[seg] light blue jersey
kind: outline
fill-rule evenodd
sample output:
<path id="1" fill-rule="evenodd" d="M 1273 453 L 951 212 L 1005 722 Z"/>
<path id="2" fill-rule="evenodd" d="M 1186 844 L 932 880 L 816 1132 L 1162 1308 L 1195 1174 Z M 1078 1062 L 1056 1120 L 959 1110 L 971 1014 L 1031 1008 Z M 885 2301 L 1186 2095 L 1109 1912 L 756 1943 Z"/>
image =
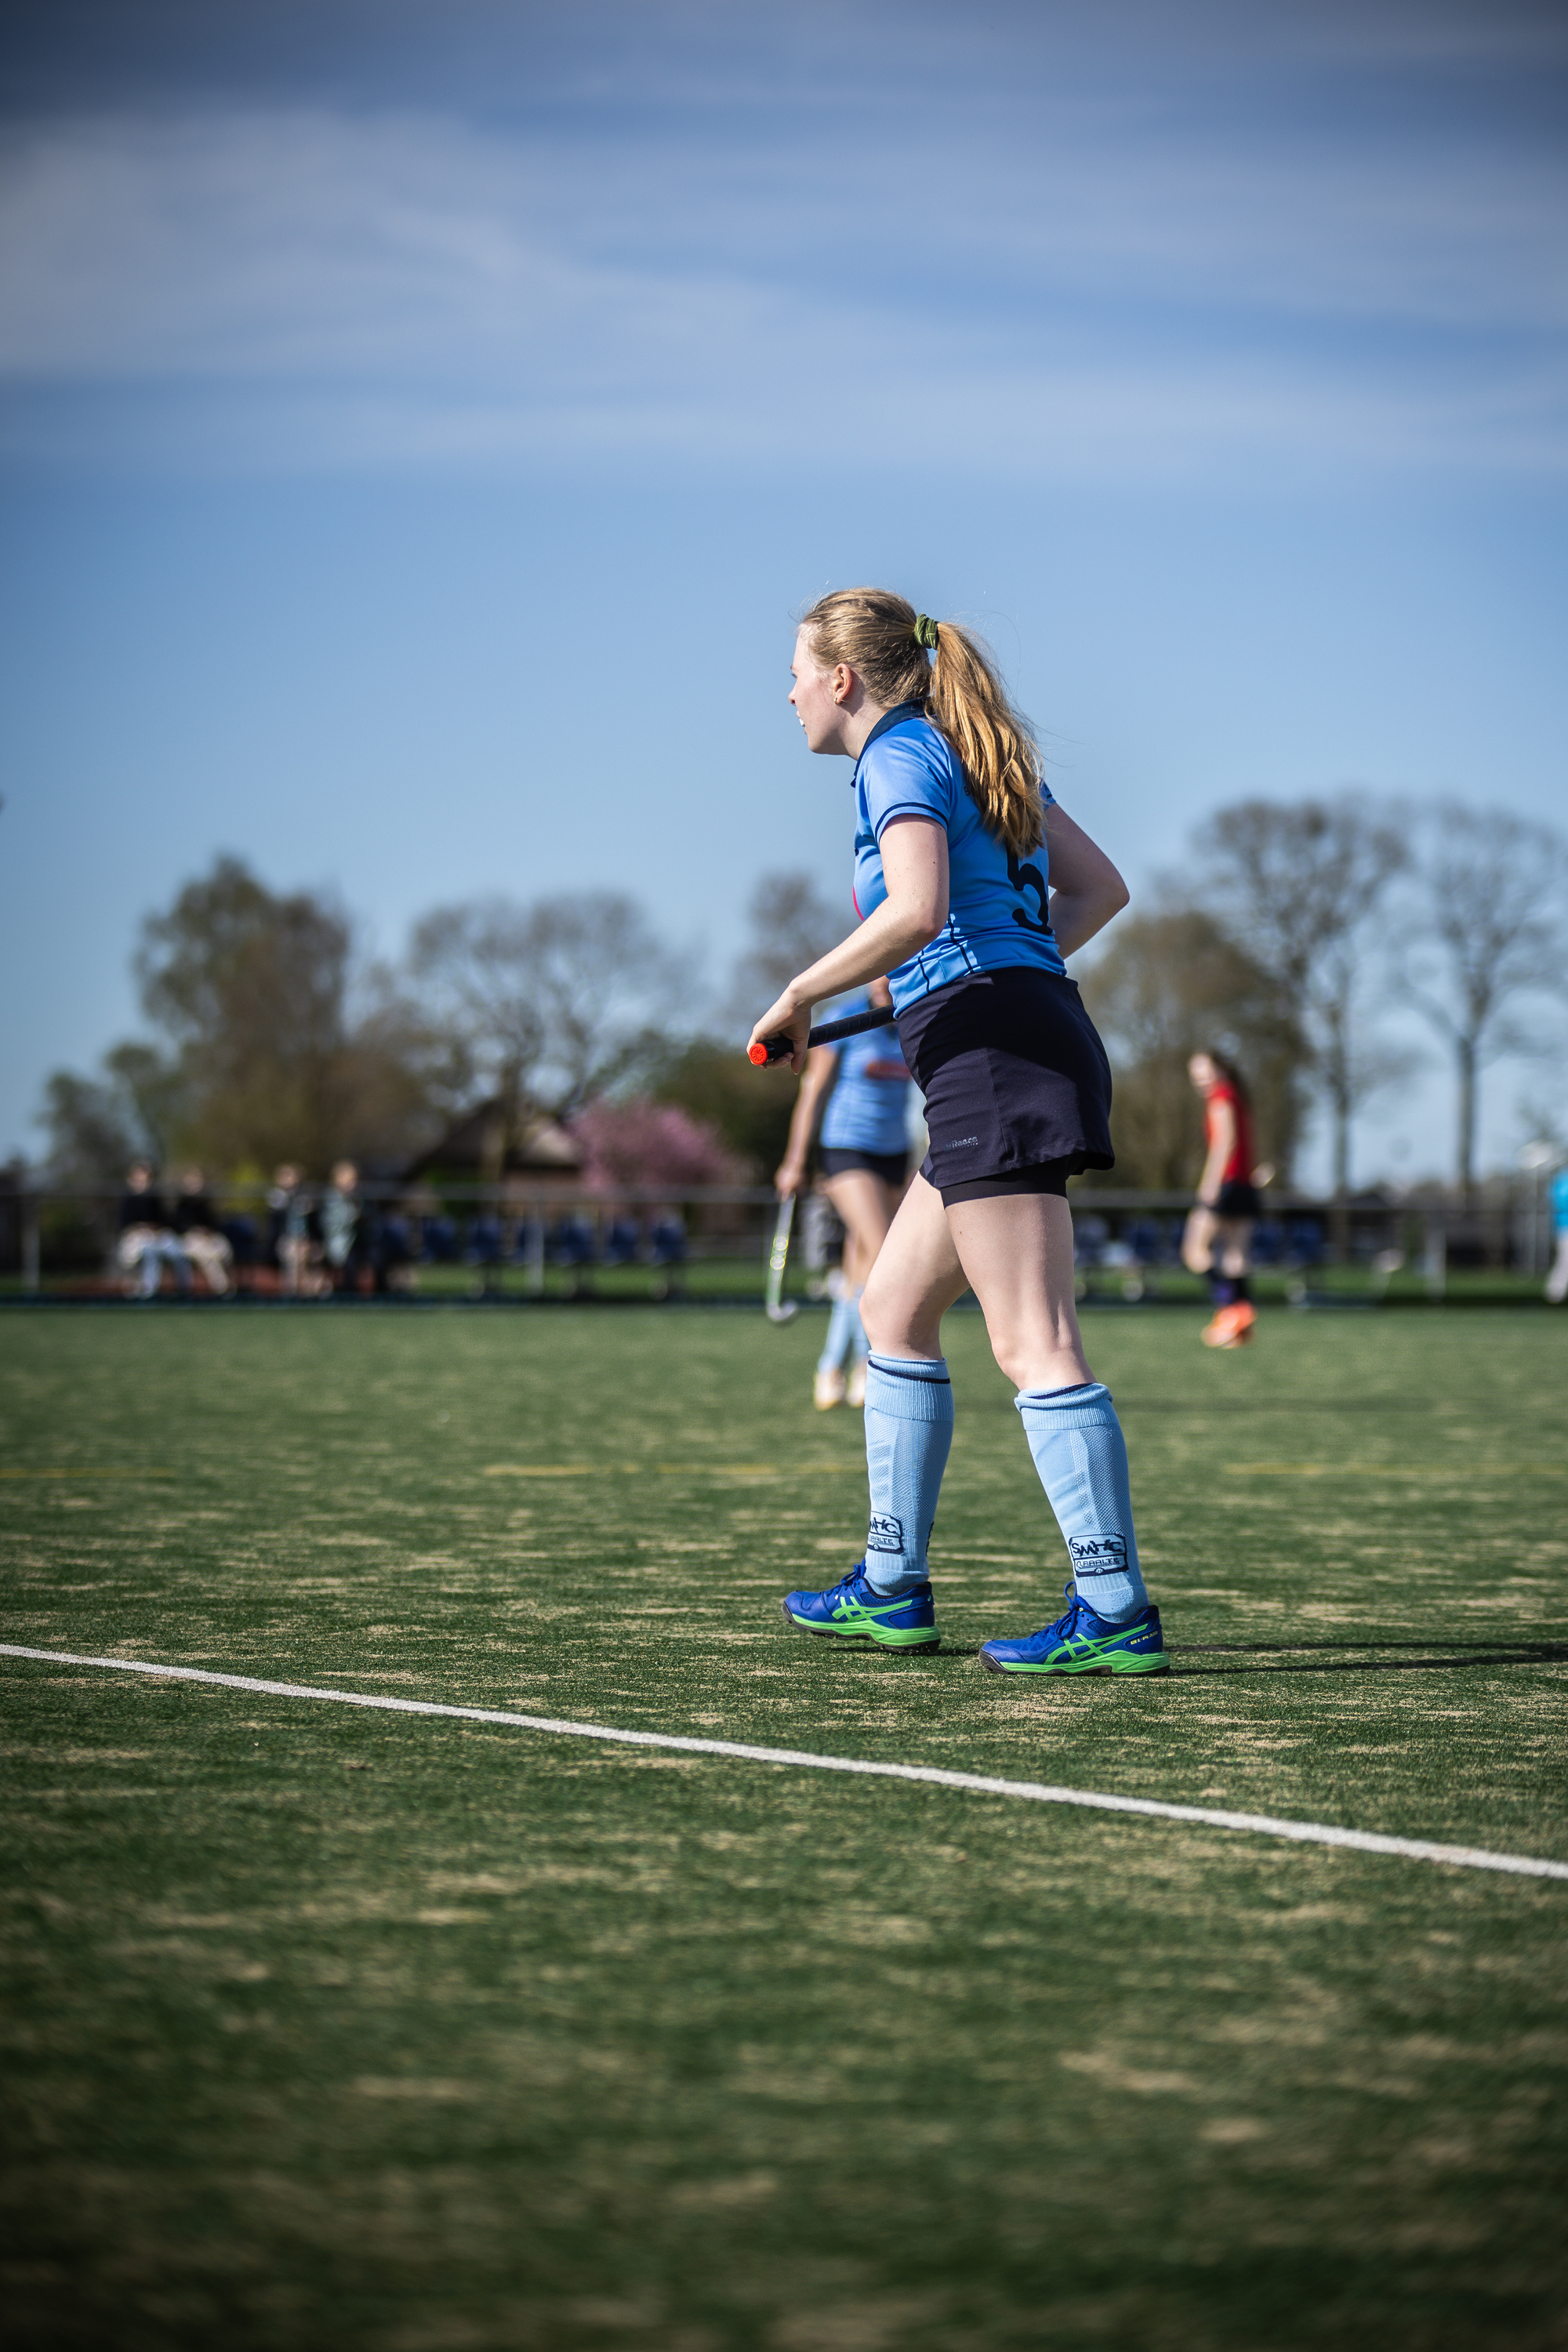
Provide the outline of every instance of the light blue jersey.
<path id="1" fill-rule="evenodd" d="M 1568 1166 L 1558 1171 L 1554 1176 L 1550 1190 L 1550 1195 L 1554 1230 L 1559 1234 L 1568 1233 Z"/>
<path id="2" fill-rule="evenodd" d="M 887 898 L 879 843 L 886 824 L 900 815 L 931 818 L 943 824 L 948 837 L 951 906 L 947 922 L 936 939 L 889 974 L 895 1007 L 900 1011 L 934 990 L 973 973 L 1024 965 L 1062 975 L 1065 967 L 1047 919 L 1048 858 L 1045 843 L 1021 861 L 988 831 L 968 791 L 956 753 L 914 703 L 887 713 L 872 731 L 856 765 L 855 906 L 862 921 Z M 1053 797 L 1042 783 L 1042 798 L 1047 805 Z"/>
<path id="3" fill-rule="evenodd" d="M 824 1147 L 891 1155 L 901 1154 L 909 1149 L 906 1110 L 910 1080 L 889 1011 L 887 1027 L 850 1036 L 837 1045 L 837 1071 L 821 1126 L 820 1141 Z M 869 1000 L 864 997 L 841 1008 L 836 1017 L 869 1010 Z"/>

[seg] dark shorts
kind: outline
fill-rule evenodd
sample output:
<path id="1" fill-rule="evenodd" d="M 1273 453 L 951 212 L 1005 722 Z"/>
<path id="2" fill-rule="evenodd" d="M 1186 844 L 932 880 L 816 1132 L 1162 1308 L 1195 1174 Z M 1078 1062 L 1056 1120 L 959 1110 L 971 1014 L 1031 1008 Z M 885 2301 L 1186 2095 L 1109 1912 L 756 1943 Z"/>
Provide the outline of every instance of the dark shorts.
<path id="1" fill-rule="evenodd" d="M 1220 1218 L 1233 1220 L 1255 1220 L 1260 1213 L 1260 1203 L 1257 1191 L 1249 1181 L 1239 1180 L 1223 1183 L 1214 1205 L 1214 1213 Z"/>
<path id="2" fill-rule="evenodd" d="M 896 1017 L 906 1060 L 923 1093 L 931 1148 L 920 1171 L 948 1201 L 1012 1192 L 1059 1192 L 1070 1174 L 1115 1165 L 1109 1124 L 1112 1082 L 1105 1052 L 1073 981 L 1026 966 L 972 975 L 924 996 Z"/>
<path id="3" fill-rule="evenodd" d="M 848 1148 L 823 1147 L 819 1154 L 822 1174 L 828 1178 L 860 1170 L 869 1172 L 891 1188 L 902 1192 L 908 1174 L 908 1153 L 878 1153 Z"/>
<path id="4" fill-rule="evenodd" d="M 944 1207 L 967 1200 L 1021 1195 L 1052 1195 L 1065 1199 L 1068 1178 L 1079 1171 L 1071 1160 L 1058 1160 L 991 1176 L 979 1177 L 940 1186 Z"/>

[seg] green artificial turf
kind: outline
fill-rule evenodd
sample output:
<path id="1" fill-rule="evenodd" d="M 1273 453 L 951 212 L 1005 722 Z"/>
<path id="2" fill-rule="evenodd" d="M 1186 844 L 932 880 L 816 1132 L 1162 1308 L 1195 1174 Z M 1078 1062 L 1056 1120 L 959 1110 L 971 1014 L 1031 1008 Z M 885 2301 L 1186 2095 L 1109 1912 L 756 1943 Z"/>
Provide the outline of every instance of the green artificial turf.
<path id="1" fill-rule="evenodd" d="M 1568 1886 L 1158 1822 L 3 1659 L 4 2302 L 16 2345 L 714 2352 L 923 2352 L 1018 2347 L 1559 2347 L 1564 2326 Z M 1207 1354 L 1187 1312 L 1092 1317 L 1086 1335 L 1127 1423 L 1145 1569 L 1175 1651 L 1168 1680 L 1014 1685 L 979 1670 L 976 1643 L 1055 1615 L 1066 1563 L 977 1316 L 949 1318 L 959 1421 L 932 1559 L 946 1646 L 938 1657 L 849 1654 L 786 1631 L 775 1596 L 840 1574 L 858 1552 L 865 1503 L 858 1416 L 810 1411 L 818 1317 L 774 1331 L 759 1316 L 595 1309 L 540 1314 L 92 1312 L 8 1318 L 0 1375 L 1 1639 L 577 1719 L 949 1766 L 1567 1858 L 1564 1325 L 1537 1315 L 1268 1316 L 1250 1352 Z"/>

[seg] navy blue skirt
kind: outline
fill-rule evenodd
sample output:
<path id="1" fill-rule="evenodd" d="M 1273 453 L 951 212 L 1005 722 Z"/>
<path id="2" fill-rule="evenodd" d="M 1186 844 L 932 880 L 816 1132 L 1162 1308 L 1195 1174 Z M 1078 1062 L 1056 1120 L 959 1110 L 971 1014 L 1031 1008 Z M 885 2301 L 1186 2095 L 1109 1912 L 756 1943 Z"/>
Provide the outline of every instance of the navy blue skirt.
<path id="1" fill-rule="evenodd" d="M 1052 1164 L 1063 1175 L 1115 1165 L 1110 1130 L 1111 1077 L 1106 1053 L 1073 981 L 1030 966 L 973 974 L 931 992 L 895 1016 L 905 1058 L 923 1094 L 931 1146 L 920 1173 L 940 1189 Z"/>
<path id="2" fill-rule="evenodd" d="M 820 1148 L 820 1166 L 823 1176 L 830 1178 L 843 1173 L 862 1171 L 870 1172 L 889 1187 L 901 1192 L 908 1177 L 908 1152 L 888 1153 L 873 1152 L 854 1148 L 828 1146 Z"/>

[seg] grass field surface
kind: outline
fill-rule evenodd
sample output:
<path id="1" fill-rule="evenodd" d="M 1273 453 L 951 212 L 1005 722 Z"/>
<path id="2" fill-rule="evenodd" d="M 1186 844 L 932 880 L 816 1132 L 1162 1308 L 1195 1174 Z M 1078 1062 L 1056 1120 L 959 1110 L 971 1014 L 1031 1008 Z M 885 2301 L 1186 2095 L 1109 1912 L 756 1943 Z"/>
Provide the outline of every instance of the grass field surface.
<path id="1" fill-rule="evenodd" d="M 1546 2347 L 1567 2342 L 1568 1887 L 1215 1830 L 4 1658 L 5 2303 L 16 2345 L 713 2352 L 919 2352 L 1029 2346 Z M 976 1316 L 949 1318 L 959 1423 L 932 1554 L 944 1647 L 936 1657 L 845 1653 L 787 1631 L 776 1595 L 842 1573 L 865 1532 L 859 1418 L 810 1410 L 816 1317 L 779 1330 L 740 1313 L 179 1313 L 8 1318 L 0 1389 L 5 1642 L 621 1726 L 975 1771 L 1567 1859 L 1568 1493 L 1563 1328 L 1542 1315 L 1268 1316 L 1252 1351 L 1209 1355 L 1188 1312 L 1095 1318 L 1088 1339 L 1127 1424 L 1145 1570 L 1175 1652 L 1169 1679 L 1015 1685 L 979 1670 L 976 1644 L 1057 1614 L 1066 1559 Z"/>

